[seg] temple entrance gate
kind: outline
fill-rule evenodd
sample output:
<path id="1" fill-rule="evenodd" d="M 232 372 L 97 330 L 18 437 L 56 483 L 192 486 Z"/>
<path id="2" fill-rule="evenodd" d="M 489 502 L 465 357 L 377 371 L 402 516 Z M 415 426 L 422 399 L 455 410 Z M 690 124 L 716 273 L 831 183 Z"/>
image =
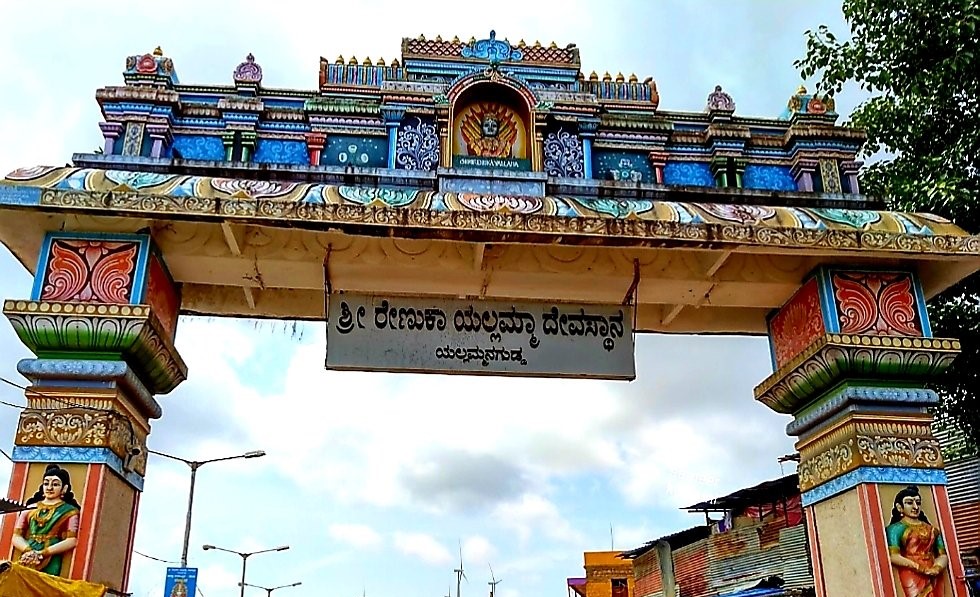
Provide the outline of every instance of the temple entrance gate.
<path id="1" fill-rule="evenodd" d="M 386 300 L 421 312 L 443 304 L 447 335 L 462 331 L 449 315 L 466 304 L 532 313 L 541 331 L 548 313 L 604 318 L 605 331 L 560 332 L 576 351 L 572 369 L 537 368 L 535 346 L 522 347 L 527 374 L 632 377 L 632 371 L 595 365 L 613 344 L 636 332 L 768 334 L 775 373 L 755 389 L 756 400 L 794 418 L 786 431 L 799 439 L 801 485 L 819 595 L 899 596 L 898 577 L 943 578 L 945 595 L 966 596 L 938 443 L 932 436 L 927 408 L 938 399 L 924 384 L 950 366 L 959 342 L 932 336 L 925 300 L 980 268 L 980 239 L 933 215 L 888 212 L 858 191 L 854 158 L 861 132 L 836 126 L 832 102 L 799 90 L 783 120 L 738 118 L 731 98 L 717 88 L 703 113 L 660 113 L 655 83 L 584 77 L 576 48 L 517 47 L 492 36 L 467 43 L 405 39 L 402 65 L 321 63 L 320 89 L 285 107 L 286 93 L 261 87 L 261 70 L 251 56 L 235 70 L 234 85 L 211 92 L 214 102 L 177 83 L 172 62 L 160 52 L 129 58 L 125 86 L 102 89 L 104 153 L 75 155 L 76 168 L 31 167 L 12 172 L 0 186 L 0 239 L 36 276 L 32 296 L 6 299 L 3 312 L 36 357 L 17 366 L 32 383 L 21 424 L 16 443 L 9 498 L 27 500 L 40 484 L 49 463 L 61 463 L 70 473 L 82 520 L 75 548 L 60 562 L 65 575 L 125 589 L 151 420 L 163 414 L 154 396 L 172 391 L 188 374 L 173 344 L 179 313 L 324 320 L 330 312 L 331 339 L 359 315 L 355 301 L 340 311 L 344 297 L 363 296 L 360 324 L 377 331 L 427 324 L 382 324 L 373 312 Z M 944 565 L 898 565 L 893 555 L 906 553 L 887 517 L 906 485 L 919 487 L 918 503 L 952 555 Z M 376 355 L 359 355 L 343 367 L 426 371 L 425 365 L 379 363 Z M 23 530 L 8 517 L 0 534 L 0 549 L 8 557 Z M 57 417 L 84 417 L 85 435 L 58 434 Z M 497 343 L 493 366 L 517 350 L 486 329 L 488 346 Z M 516 373 L 494 369 L 482 352 L 475 372 Z"/>

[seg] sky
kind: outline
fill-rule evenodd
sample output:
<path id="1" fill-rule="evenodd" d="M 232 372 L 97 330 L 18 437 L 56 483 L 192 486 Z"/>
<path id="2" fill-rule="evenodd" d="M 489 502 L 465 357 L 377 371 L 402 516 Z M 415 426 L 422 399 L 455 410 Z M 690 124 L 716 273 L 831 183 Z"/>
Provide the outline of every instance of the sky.
<path id="1" fill-rule="evenodd" d="M 630 382 L 467 377 L 324 371 L 323 325 L 182 317 L 175 344 L 189 367 L 189 380 L 160 400 L 165 416 L 154 422 L 149 447 L 189 459 L 209 459 L 263 448 L 267 457 L 206 465 L 198 473 L 189 562 L 200 569 L 200 596 L 237 596 L 241 558 L 200 548 L 205 542 L 243 552 L 288 544 L 289 551 L 255 556 L 248 561 L 247 582 L 268 587 L 300 582 L 304 585 L 273 593 L 283 597 L 443 597 L 456 588 L 452 570 L 464 559 L 463 597 L 486 596 L 492 564 L 499 597 L 564 597 L 566 577 L 583 575 L 583 551 L 630 548 L 704 521 L 679 508 L 786 474 L 776 460 L 794 449 L 783 428 L 788 421 L 753 400 L 752 388 L 771 373 L 765 338 L 642 335 L 636 340 L 637 380 Z M 72 152 L 90 152 L 102 145 L 95 89 L 120 83 L 125 58 L 161 46 L 185 84 L 224 84 L 249 51 L 263 67 L 266 87 L 313 89 L 317 85 L 319 57 L 398 58 L 402 36 L 484 38 L 495 28 L 500 39 L 578 44 L 585 70 L 655 77 L 663 109 L 699 111 L 717 83 L 734 97 L 740 115 L 777 116 L 801 81 L 792 63 L 805 53 L 804 31 L 824 23 L 845 34 L 839 1 L 734 0 L 493 2 L 476 4 L 366 0 L 356 3 L 237 2 L 87 2 L 6 0 L 0 10 L 0 174 L 25 166 L 70 163 Z M 181 463 L 150 457 L 135 540 L 138 552 L 165 560 L 179 560 L 190 471 Z M 162 596 L 166 564 L 136 554 L 129 588 L 136 597 Z M 0 298 L 29 298 L 32 276 L 0 245 Z M 15 363 L 31 356 L 4 320 L 0 325 L 0 376 L 23 384 Z M 9 452 L 19 411 L 0 406 L 0 447 Z M 845 90 L 836 106 L 846 116 L 861 96 Z M 0 385 L 0 400 L 24 404 L 23 392 Z M 10 464 L 0 461 L 0 485 L 8 483 Z"/>

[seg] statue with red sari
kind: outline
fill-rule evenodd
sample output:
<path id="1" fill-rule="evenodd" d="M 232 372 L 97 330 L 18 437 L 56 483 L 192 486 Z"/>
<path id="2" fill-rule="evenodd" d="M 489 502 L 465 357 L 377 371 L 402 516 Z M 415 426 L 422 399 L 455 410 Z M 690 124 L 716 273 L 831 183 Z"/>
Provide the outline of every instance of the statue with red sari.
<path id="1" fill-rule="evenodd" d="M 908 486 L 896 494 L 890 523 L 886 528 L 887 539 L 891 564 L 897 569 L 905 597 L 941 597 L 943 593 L 943 580 L 949 561 L 942 535 L 939 530 L 931 524 L 922 510 L 922 499 L 917 486 Z"/>

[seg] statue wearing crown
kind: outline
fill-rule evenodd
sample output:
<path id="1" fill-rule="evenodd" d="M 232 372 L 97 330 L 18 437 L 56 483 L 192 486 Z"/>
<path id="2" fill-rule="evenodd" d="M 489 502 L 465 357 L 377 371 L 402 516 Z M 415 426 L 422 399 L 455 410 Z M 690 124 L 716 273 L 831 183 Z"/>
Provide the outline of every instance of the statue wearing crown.
<path id="1" fill-rule="evenodd" d="M 504 105 L 491 103 L 480 103 L 472 106 L 461 116 L 460 130 L 462 137 L 466 144 L 467 154 L 472 156 L 501 158 L 518 157 L 514 155 L 514 145 L 518 138 L 519 126 L 519 119 L 512 109 Z"/>

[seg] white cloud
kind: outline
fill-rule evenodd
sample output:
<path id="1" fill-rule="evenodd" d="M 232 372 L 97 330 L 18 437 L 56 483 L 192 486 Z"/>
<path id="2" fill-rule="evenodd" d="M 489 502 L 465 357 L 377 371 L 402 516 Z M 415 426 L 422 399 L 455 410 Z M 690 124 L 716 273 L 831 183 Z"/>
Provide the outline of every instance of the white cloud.
<path id="1" fill-rule="evenodd" d="M 427 564 L 438 565 L 450 564 L 454 561 L 448 549 L 430 535 L 423 533 L 414 533 L 396 532 L 394 536 L 394 545 L 401 553 L 418 558 Z"/>
<path id="2" fill-rule="evenodd" d="M 493 511 L 493 516 L 500 524 L 517 532 L 522 541 L 527 541 L 536 535 L 542 535 L 549 538 L 574 544 L 582 542 L 582 537 L 561 514 L 555 504 L 542 496 L 533 494 L 525 494 L 515 501 L 501 504 Z"/>
<path id="3" fill-rule="evenodd" d="M 462 545 L 462 554 L 464 561 L 474 562 L 477 566 L 485 563 L 491 563 L 491 560 L 497 555 L 497 550 L 487 538 L 479 535 L 466 538 Z"/>
<path id="4" fill-rule="evenodd" d="M 331 524 L 328 528 L 328 532 L 330 536 L 338 541 L 360 549 L 373 549 L 379 547 L 382 543 L 382 538 L 380 534 L 369 526 L 363 524 L 345 523 Z"/>

